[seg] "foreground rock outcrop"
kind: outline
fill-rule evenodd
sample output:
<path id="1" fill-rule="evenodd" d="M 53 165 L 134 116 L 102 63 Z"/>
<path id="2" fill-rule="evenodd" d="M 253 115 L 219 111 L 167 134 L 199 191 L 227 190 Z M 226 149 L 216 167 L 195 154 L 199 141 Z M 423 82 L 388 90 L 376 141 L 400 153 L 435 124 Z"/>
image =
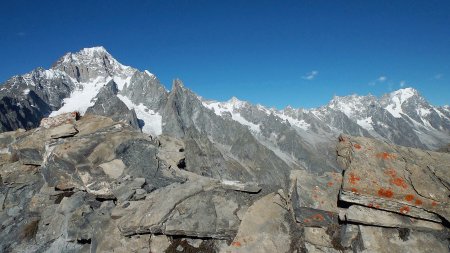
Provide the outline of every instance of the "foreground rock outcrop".
<path id="1" fill-rule="evenodd" d="M 268 178 L 254 175 L 255 181 L 234 181 L 222 175 L 236 175 L 235 167 L 217 166 L 213 174 L 205 173 L 195 165 L 201 164 L 201 151 L 208 148 L 209 138 L 197 139 L 193 133 L 182 139 L 166 135 L 150 136 L 137 129 L 132 112 L 124 109 L 125 117 L 115 114 L 111 118 L 87 113 L 81 118 L 76 112 L 43 120 L 40 127 L 28 131 L 20 130 L 0 134 L 0 252 L 293 252 L 449 252 L 449 189 L 450 155 L 391 145 L 377 140 L 359 137 L 342 136 L 336 142 L 337 161 L 344 169 L 343 173 L 327 172 L 320 174 L 305 170 L 291 170 L 288 185 L 270 184 Z M 96 108 L 92 113 L 109 114 Z M 108 87 L 114 91 L 114 83 Z M 112 91 L 105 88 L 105 94 Z"/>

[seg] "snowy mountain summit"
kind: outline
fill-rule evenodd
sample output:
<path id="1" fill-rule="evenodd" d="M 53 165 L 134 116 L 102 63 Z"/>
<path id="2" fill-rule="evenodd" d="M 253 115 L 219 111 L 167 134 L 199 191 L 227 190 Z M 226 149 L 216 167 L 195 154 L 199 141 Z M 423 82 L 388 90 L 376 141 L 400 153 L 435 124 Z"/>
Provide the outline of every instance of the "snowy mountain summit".
<path id="1" fill-rule="evenodd" d="M 169 135 L 178 138 L 192 138 L 199 149 L 208 147 L 208 153 L 215 149 L 209 161 L 218 165 L 231 163 L 239 167 L 239 163 L 230 162 L 249 152 L 268 152 L 284 166 L 302 167 L 313 170 L 328 170 L 338 167 L 328 155 L 333 154 L 334 150 L 330 143 L 341 133 L 359 136 L 373 137 L 400 145 L 430 149 L 437 149 L 450 143 L 450 110 L 448 106 L 438 107 L 431 105 L 413 88 L 401 89 L 385 95 L 380 98 L 370 95 L 365 96 L 353 95 L 333 98 L 327 105 L 313 109 L 299 109 L 290 107 L 280 110 L 251 104 L 234 97 L 225 102 L 211 101 L 200 97 L 184 86 L 180 80 L 175 80 L 169 92 L 152 73 L 120 64 L 103 46 L 83 49 L 75 53 L 68 53 L 55 62 L 49 70 L 38 68 L 26 74 L 12 77 L 0 87 L 0 128 L 1 132 L 21 128 L 30 129 L 38 126 L 42 117 L 53 116 L 66 112 L 77 111 L 82 115 L 86 113 L 93 113 L 111 117 L 117 120 L 123 120 L 151 135 Z"/>

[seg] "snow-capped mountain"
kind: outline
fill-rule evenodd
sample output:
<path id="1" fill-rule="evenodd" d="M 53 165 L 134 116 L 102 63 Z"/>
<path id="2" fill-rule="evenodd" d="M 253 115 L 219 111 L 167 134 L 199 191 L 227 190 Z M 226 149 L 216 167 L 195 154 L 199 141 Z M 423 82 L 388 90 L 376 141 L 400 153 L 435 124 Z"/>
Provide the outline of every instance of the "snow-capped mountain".
<path id="1" fill-rule="evenodd" d="M 239 171 L 242 178 L 262 177 L 257 181 L 263 181 L 268 177 L 283 179 L 289 170 L 295 168 L 305 168 L 315 171 L 339 170 L 335 160 L 334 141 L 340 133 L 361 136 L 373 137 L 405 146 L 436 149 L 450 143 L 450 106 L 436 107 L 431 105 L 413 88 L 400 89 L 382 97 L 353 95 L 333 98 L 327 105 L 314 109 L 297 109 L 289 107 L 281 110 L 251 104 L 233 97 L 228 101 L 220 102 L 203 99 L 185 87 L 180 80 L 175 80 L 172 88 L 169 92 L 152 73 L 123 65 L 115 60 L 103 47 L 85 48 L 77 53 L 68 53 L 55 62 L 49 70 L 38 68 L 26 74 L 12 77 L 0 87 L 0 131 L 37 127 L 42 118 L 76 110 L 82 114 L 93 113 L 111 117 L 117 120 L 126 120 L 132 125 L 151 135 L 162 134 L 184 139 L 186 146 L 186 162 L 200 174 L 226 178 L 228 173 Z"/>

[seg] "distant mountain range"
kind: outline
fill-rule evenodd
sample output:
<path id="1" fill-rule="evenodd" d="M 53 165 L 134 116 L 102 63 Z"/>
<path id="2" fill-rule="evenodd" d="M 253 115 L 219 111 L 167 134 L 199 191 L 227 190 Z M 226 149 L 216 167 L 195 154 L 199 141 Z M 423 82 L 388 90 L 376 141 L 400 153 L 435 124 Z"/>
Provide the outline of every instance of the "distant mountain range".
<path id="1" fill-rule="evenodd" d="M 26 74 L 12 77 L 0 86 L 0 132 L 21 128 L 30 129 L 38 126 L 42 118 L 78 110 L 80 114 L 91 113 L 109 116 L 117 120 L 126 120 L 132 125 L 151 135 L 167 135 L 185 140 L 186 146 L 186 163 L 198 174 L 226 179 L 228 173 L 233 173 L 233 179 L 237 175 L 242 180 L 251 180 L 257 178 L 259 182 L 284 181 L 289 170 L 302 168 L 319 173 L 323 171 L 339 171 L 335 157 L 335 140 L 340 133 L 358 136 L 372 137 L 403 146 L 433 150 L 446 146 L 450 141 L 450 109 L 448 105 L 440 107 L 431 105 L 413 88 L 401 89 L 381 97 L 352 95 L 343 97 L 334 97 L 327 105 L 313 109 L 297 109 L 289 107 L 281 110 L 251 104 L 233 97 L 229 101 L 220 102 L 204 99 L 185 87 L 180 80 L 175 80 L 170 92 L 161 84 L 154 74 L 123 65 L 116 60 L 103 47 L 85 48 L 77 53 L 68 53 L 55 62 L 49 70 L 38 68 Z"/>

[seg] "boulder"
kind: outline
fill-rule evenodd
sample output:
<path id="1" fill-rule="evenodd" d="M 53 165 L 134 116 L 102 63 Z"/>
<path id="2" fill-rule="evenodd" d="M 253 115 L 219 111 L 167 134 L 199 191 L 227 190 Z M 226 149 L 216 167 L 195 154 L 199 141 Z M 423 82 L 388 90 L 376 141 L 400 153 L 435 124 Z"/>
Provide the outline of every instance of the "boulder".
<path id="1" fill-rule="evenodd" d="M 338 158 L 350 161 L 344 168 L 345 170 L 342 187 L 338 198 L 343 201 L 363 205 L 374 208 L 394 212 L 416 218 L 440 222 L 442 217 L 448 221 L 450 217 L 450 201 L 448 197 L 450 193 L 450 154 L 427 151 L 393 145 L 378 140 L 360 137 L 341 136 L 337 146 Z"/>

